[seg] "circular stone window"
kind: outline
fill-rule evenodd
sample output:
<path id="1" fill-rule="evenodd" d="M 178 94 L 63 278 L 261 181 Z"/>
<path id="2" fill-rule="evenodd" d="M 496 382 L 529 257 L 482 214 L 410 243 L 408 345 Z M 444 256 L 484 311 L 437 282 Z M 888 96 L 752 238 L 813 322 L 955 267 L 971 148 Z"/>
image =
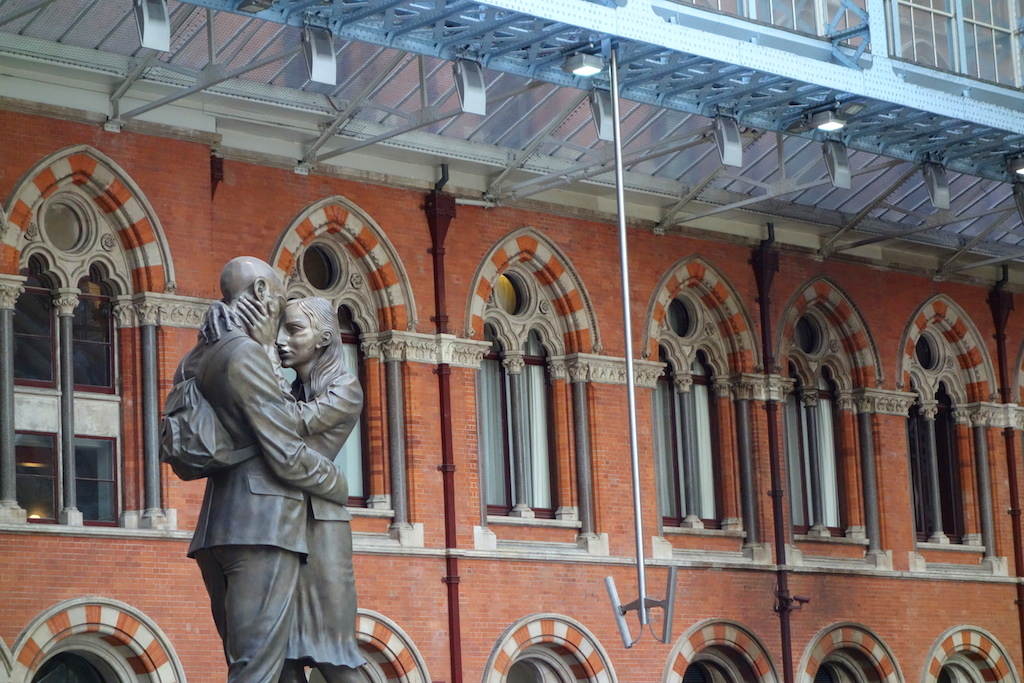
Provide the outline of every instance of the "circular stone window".
<path id="1" fill-rule="evenodd" d="M 526 309 L 526 298 L 523 285 L 516 276 L 509 274 L 501 274 L 496 280 L 492 295 L 494 304 L 502 310 L 511 315 L 518 315 Z"/>
<path id="2" fill-rule="evenodd" d="M 84 222 L 78 211 L 68 204 L 63 202 L 52 202 L 47 205 L 43 217 L 43 228 L 47 238 L 59 251 L 70 252 L 80 248 L 85 241 L 87 234 Z"/>
<path id="3" fill-rule="evenodd" d="M 690 336 L 694 331 L 696 317 L 689 303 L 681 299 L 675 299 L 669 304 L 667 316 L 668 325 L 673 332 L 679 336 L 684 338 Z"/>
<path id="4" fill-rule="evenodd" d="M 799 350 L 806 354 L 810 355 L 815 353 L 821 348 L 821 332 L 816 322 L 808 316 L 804 316 L 799 319 L 794 327 L 794 343 Z"/>
<path id="5" fill-rule="evenodd" d="M 340 275 L 340 269 L 333 253 L 322 245 L 313 245 L 306 250 L 302 257 L 302 271 L 307 281 L 313 288 L 323 291 L 330 289 L 338 282 Z"/>
<path id="6" fill-rule="evenodd" d="M 925 370 L 934 370 L 937 366 L 938 357 L 932 342 L 926 335 L 921 335 L 915 345 L 915 355 L 918 362 Z"/>

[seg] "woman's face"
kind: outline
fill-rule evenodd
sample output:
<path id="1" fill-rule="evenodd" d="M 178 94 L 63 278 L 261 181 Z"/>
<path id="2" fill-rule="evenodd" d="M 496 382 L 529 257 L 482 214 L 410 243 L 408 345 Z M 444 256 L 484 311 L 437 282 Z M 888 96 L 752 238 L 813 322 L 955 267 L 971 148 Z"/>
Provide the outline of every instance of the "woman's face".
<path id="1" fill-rule="evenodd" d="M 322 340 L 312 327 L 309 317 L 294 303 L 288 303 L 285 308 L 284 314 L 277 338 L 276 343 L 282 366 L 294 369 L 299 377 L 304 381 L 308 379 L 310 371 L 322 352 Z"/>

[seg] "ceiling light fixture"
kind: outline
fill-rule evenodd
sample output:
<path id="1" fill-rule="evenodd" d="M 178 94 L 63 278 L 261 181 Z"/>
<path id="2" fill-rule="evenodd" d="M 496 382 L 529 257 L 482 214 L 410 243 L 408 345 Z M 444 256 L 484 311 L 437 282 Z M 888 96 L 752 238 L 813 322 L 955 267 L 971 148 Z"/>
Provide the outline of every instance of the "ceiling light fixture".
<path id="1" fill-rule="evenodd" d="M 1019 156 L 1015 157 L 1007 158 L 1007 168 L 1008 172 L 1018 177 L 1024 177 L 1024 156 Z"/>
<path id="2" fill-rule="evenodd" d="M 578 76 L 589 77 L 601 72 L 605 68 L 604 60 L 599 56 L 591 54 L 579 53 L 575 53 L 566 58 L 563 65 L 563 70 Z"/>
<path id="3" fill-rule="evenodd" d="M 593 119 L 599 140 L 608 141 L 614 141 L 611 94 L 609 91 L 594 89 L 590 95 L 590 105 Z"/>
<path id="4" fill-rule="evenodd" d="M 937 209 L 948 210 L 950 207 L 950 190 L 947 177 L 944 169 L 941 164 L 933 162 L 926 162 L 922 167 L 922 172 L 926 188 L 933 207 Z"/>
<path id="5" fill-rule="evenodd" d="M 331 85 L 337 85 L 337 66 L 332 33 L 328 29 L 306 25 L 303 30 L 301 42 L 302 50 L 310 80 L 316 82 Z"/>
<path id="6" fill-rule="evenodd" d="M 840 142 L 836 140 L 825 140 L 823 147 L 824 157 L 829 176 L 834 187 L 841 189 L 851 189 L 852 174 L 846 147 Z"/>
<path id="7" fill-rule="evenodd" d="M 273 4 L 273 0 L 240 0 L 239 4 L 236 6 L 237 11 L 254 14 L 270 8 Z"/>
<path id="8" fill-rule="evenodd" d="M 141 47 L 169 53 L 171 35 L 170 24 L 166 0 L 135 0 L 134 11 Z"/>
<path id="9" fill-rule="evenodd" d="M 824 110 L 812 114 L 809 119 L 809 124 L 813 127 L 824 132 L 834 132 L 842 129 L 846 126 L 846 121 L 832 110 Z"/>
<path id="10" fill-rule="evenodd" d="M 482 67 L 479 62 L 463 59 L 457 59 L 453 65 L 453 73 L 461 110 L 466 113 L 486 115 L 486 84 L 482 72 Z"/>
<path id="11" fill-rule="evenodd" d="M 742 167 L 743 148 L 738 122 L 734 119 L 719 115 L 714 118 L 714 136 L 722 164 L 735 167 Z"/>

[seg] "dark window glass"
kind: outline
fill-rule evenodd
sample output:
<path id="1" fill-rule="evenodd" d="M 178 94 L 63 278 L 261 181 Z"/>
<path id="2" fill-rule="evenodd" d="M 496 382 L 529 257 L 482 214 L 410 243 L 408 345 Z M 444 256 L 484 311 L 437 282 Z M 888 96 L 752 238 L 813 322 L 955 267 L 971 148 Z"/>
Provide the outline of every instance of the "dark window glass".
<path id="1" fill-rule="evenodd" d="M 344 470 L 349 483 L 349 506 L 366 507 L 369 495 L 368 434 L 366 421 L 367 411 L 364 409 L 344 446 L 339 452 L 335 459 L 336 464 Z M 359 377 L 360 386 L 367 387 L 363 355 L 361 350 L 359 329 L 354 322 L 348 309 L 342 306 L 338 316 L 341 333 L 346 371 Z"/>
<path id="2" fill-rule="evenodd" d="M 334 286 L 338 279 L 338 269 L 333 256 L 324 246 L 315 245 L 306 250 L 302 258 L 302 268 L 308 282 L 315 288 L 319 290 L 327 290 Z"/>
<path id="3" fill-rule="evenodd" d="M 489 514 L 508 514 L 512 506 L 511 479 L 510 473 L 509 422 L 507 399 L 507 376 L 501 361 L 502 348 L 491 325 L 485 325 L 484 339 L 491 342 L 491 348 L 482 361 L 478 382 L 481 427 L 480 432 L 484 471 L 485 498 Z"/>
<path id="4" fill-rule="evenodd" d="M 695 663 L 688 666 L 682 678 L 682 683 L 711 683 L 712 679 L 709 674 L 704 665 L 700 663 Z"/>
<path id="5" fill-rule="evenodd" d="M 944 386 L 940 384 L 940 389 L 936 397 L 939 403 L 936 419 L 936 458 L 938 470 L 940 497 L 940 506 L 942 513 L 944 533 L 953 541 L 959 541 L 963 534 L 963 509 L 959 474 L 955 422 L 953 418 L 951 398 L 947 394 Z"/>
<path id="6" fill-rule="evenodd" d="M 113 389 L 113 349 L 112 340 L 113 334 L 110 298 L 103 294 L 96 280 L 83 280 L 79 285 L 81 292 L 78 304 L 74 312 L 72 327 L 72 343 L 74 380 L 76 388 L 109 390 Z"/>
<path id="7" fill-rule="evenodd" d="M 31 521 L 52 521 L 56 519 L 56 438 L 53 434 L 15 433 L 16 486 L 16 496 L 19 506 L 25 510 Z"/>
<path id="8" fill-rule="evenodd" d="M 80 437 L 75 439 L 76 484 L 77 504 L 86 522 L 114 524 L 117 520 L 116 497 L 116 469 L 114 449 L 114 440 Z"/>
<path id="9" fill-rule="evenodd" d="M 31 683 L 104 683 L 105 679 L 93 665 L 83 657 L 70 652 L 63 652 L 45 661 L 33 678 Z"/>
<path id="10" fill-rule="evenodd" d="M 40 383 L 53 385 L 54 379 L 54 319 L 50 292 L 28 287 L 17 299 L 13 320 L 14 346 L 14 374 L 16 381 L 36 384 Z"/>

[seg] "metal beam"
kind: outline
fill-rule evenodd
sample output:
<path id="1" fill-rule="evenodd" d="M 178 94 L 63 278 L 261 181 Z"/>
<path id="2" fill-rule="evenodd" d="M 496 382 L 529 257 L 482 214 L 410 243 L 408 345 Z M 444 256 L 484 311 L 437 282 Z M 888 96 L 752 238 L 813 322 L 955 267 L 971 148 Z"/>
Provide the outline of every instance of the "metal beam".
<path id="1" fill-rule="evenodd" d="M 500 185 L 515 169 L 520 167 L 543 143 L 551 133 L 564 123 L 588 96 L 588 92 L 581 90 L 559 116 L 555 117 L 538 133 L 534 137 L 521 152 L 517 152 L 515 161 L 507 166 L 497 178 L 491 182 L 484 196 L 492 196 Z"/>
<path id="2" fill-rule="evenodd" d="M 398 51 L 378 73 L 360 92 L 338 116 L 325 128 L 317 139 L 307 150 L 300 162 L 304 164 L 312 163 L 318 150 L 346 123 L 358 113 L 366 99 L 375 92 L 387 77 L 392 73 L 399 63 L 410 56 L 406 53 Z"/>
<path id="3" fill-rule="evenodd" d="M 284 58 L 297 55 L 301 48 L 297 47 L 248 63 L 245 67 L 230 71 L 224 71 L 218 75 L 205 80 L 198 80 L 193 86 L 164 97 L 132 110 L 120 116 L 122 120 L 135 117 L 152 110 L 176 101 L 221 82 L 235 78 L 250 71 L 257 69 Z"/>
<path id="4" fill-rule="evenodd" d="M 1015 254 L 1006 256 L 1001 256 L 966 264 L 954 269 L 949 270 L 946 274 L 948 275 L 957 273 L 976 268 L 1000 264 L 1020 259 L 1024 259 L 1024 250 Z"/>
<path id="5" fill-rule="evenodd" d="M 948 273 L 950 265 L 975 247 L 980 241 L 997 228 L 1006 222 L 1010 217 L 1016 213 L 1016 208 L 1006 211 L 989 226 L 979 232 L 979 233 L 966 243 L 937 268 L 936 273 L 937 276 L 942 276 Z"/>
<path id="6" fill-rule="evenodd" d="M 460 108 L 439 113 L 434 106 L 417 112 L 409 123 L 379 135 L 341 147 L 318 157 L 318 162 L 322 162 L 368 146 L 424 127 L 463 113 Z"/>
<path id="7" fill-rule="evenodd" d="M 867 204 L 853 219 L 848 222 L 826 241 L 818 251 L 818 256 L 827 257 L 839 250 L 835 248 L 835 244 L 848 232 L 858 225 L 887 198 L 908 180 L 917 170 L 918 166 L 913 166 L 885 191 L 877 196 L 875 200 Z M 892 165 L 896 165 L 902 162 L 896 161 Z"/>
<path id="8" fill-rule="evenodd" d="M 0 19 L 0 26 L 2 26 L 15 21 L 27 15 L 42 9 L 51 4 L 55 0 L 37 0 L 37 1 L 18 11 L 9 16 Z"/>

